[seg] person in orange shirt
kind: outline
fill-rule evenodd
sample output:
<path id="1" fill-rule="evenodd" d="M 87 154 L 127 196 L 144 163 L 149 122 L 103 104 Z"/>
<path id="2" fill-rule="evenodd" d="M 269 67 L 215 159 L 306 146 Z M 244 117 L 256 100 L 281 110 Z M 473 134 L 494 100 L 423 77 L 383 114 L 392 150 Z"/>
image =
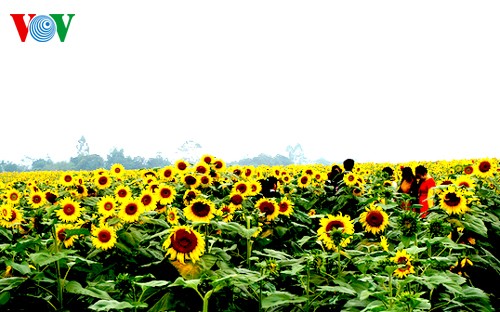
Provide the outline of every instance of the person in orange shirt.
<path id="1" fill-rule="evenodd" d="M 420 165 L 415 168 L 415 175 L 419 181 L 418 196 L 419 204 L 423 206 L 420 209 L 421 218 L 425 218 L 427 215 L 429 206 L 432 206 L 432 196 L 433 192 L 432 188 L 436 186 L 435 180 L 430 176 L 426 167 L 422 165 Z"/>

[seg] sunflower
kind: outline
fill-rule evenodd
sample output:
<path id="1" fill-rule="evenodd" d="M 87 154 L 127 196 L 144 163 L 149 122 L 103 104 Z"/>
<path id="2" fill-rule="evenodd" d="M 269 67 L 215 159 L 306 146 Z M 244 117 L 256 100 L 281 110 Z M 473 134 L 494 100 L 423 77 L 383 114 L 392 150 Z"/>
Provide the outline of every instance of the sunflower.
<path id="1" fill-rule="evenodd" d="M 238 181 L 233 185 L 232 190 L 233 192 L 237 192 L 243 195 L 248 195 L 248 192 L 249 194 L 251 190 L 248 183 L 245 181 Z"/>
<path id="2" fill-rule="evenodd" d="M 11 228 L 15 226 L 16 225 L 20 225 L 24 220 L 22 211 L 21 211 L 14 207 L 10 207 L 10 213 L 7 213 L 6 217 L 4 218 L 5 217 L 0 218 L 0 226 L 7 228 Z M 5 208 L 2 208 L 2 215 L 3 213 L 3 209 Z"/>
<path id="3" fill-rule="evenodd" d="M 254 196 L 260 193 L 262 189 L 262 185 L 256 180 L 252 179 L 252 180 L 247 181 L 248 188 L 249 188 L 248 192 L 248 196 Z"/>
<path id="4" fill-rule="evenodd" d="M 221 159 L 215 159 L 213 163 L 213 168 L 217 171 L 222 171 L 226 169 L 226 163 Z"/>
<path id="5" fill-rule="evenodd" d="M 114 191 L 115 197 L 118 202 L 124 202 L 131 198 L 132 196 L 132 192 L 129 186 L 125 185 L 118 185 L 115 189 Z"/>
<path id="6" fill-rule="evenodd" d="M 191 188 L 197 188 L 201 183 L 201 182 L 197 177 L 196 175 L 192 174 L 185 174 L 182 178 L 182 180 L 186 187 Z"/>
<path id="7" fill-rule="evenodd" d="M 10 219 L 12 215 L 12 211 L 13 205 L 8 203 L 3 203 L 5 204 L 0 205 L 0 219 L 7 220 L 9 220 Z"/>
<path id="8" fill-rule="evenodd" d="M 484 177 L 483 178 L 491 176 L 497 171 L 497 162 L 492 159 L 484 158 L 477 161 L 476 166 L 475 166 L 477 170 L 475 170 L 476 174 L 480 177 Z"/>
<path id="9" fill-rule="evenodd" d="M 189 162 L 188 162 L 184 160 L 180 159 L 181 160 L 177 160 L 174 165 L 175 169 L 179 172 L 185 172 L 188 168 L 190 166 Z"/>
<path id="10" fill-rule="evenodd" d="M 346 215 L 344 216 L 340 213 L 336 216 L 328 214 L 327 217 L 320 220 L 320 227 L 317 232 L 320 241 L 324 243 L 327 248 L 331 250 L 336 250 L 338 246 L 344 247 L 348 245 L 350 241 L 350 237 L 354 232 L 354 226 L 351 221 L 350 216 Z"/>
<path id="11" fill-rule="evenodd" d="M 370 206 L 365 209 L 366 211 L 361 214 L 359 219 L 365 229 L 366 232 L 370 232 L 374 234 L 377 234 L 384 231 L 386 226 L 389 224 L 389 218 L 387 214 L 381 207 L 376 205 L 372 203 Z"/>
<path id="12" fill-rule="evenodd" d="M 146 211 L 150 211 L 154 210 L 157 206 L 158 198 L 157 194 L 152 192 L 151 190 L 145 189 L 146 190 L 142 190 L 140 195 L 139 196 L 139 201 L 143 204 L 144 208 Z"/>
<path id="13" fill-rule="evenodd" d="M 56 191 L 46 191 L 44 194 L 45 199 L 49 202 L 49 203 L 54 204 L 56 203 L 59 196 L 58 192 Z"/>
<path id="14" fill-rule="evenodd" d="M 76 222 L 81 215 L 81 211 L 82 209 L 79 203 L 69 197 L 65 197 L 59 202 L 59 206 L 62 208 L 56 211 L 56 213 L 60 220 L 64 222 Z"/>
<path id="15" fill-rule="evenodd" d="M 47 201 L 47 200 L 44 193 L 40 191 L 34 191 L 29 195 L 29 199 L 28 202 L 32 208 L 39 208 L 43 206 L 44 206 Z"/>
<path id="16" fill-rule="evenodd" d="M 175 179 L 175 171 L 174 167 L 170 166 L 165 166 L 160 170 L 159 175 L 161 180 L 172 181 Z"/>
<path id="17" fill-rule="evenodd" d="M 110 174 L 113 176 L 118 177 L 122 177 L 124 174 L 125 173 L 125 169 L 123 165 L 119 163 L 116 163 L 112 165 L 110 169 Z"/>
<path id="18" fill-rule="evenodd" d="M 94 185 L 96 185 L 98 189 L 106 189 L 110 186 L 112 182 L 112 178 L 106 173 L 102 173 L 104 174 L 98 175 L 94 178 Z"/>
<path id="19" fill-rule="evenodd" d="M 6 194 L 7 202 L 14 205 L 19 204 L 22 197 L 20 192 L 16 189 L 12 188 L 8 190 L 7 190 Z"/>
<path id="20" fill-rule="evenodd" d="M 465 166 L 463 170 L 463 173 L 467 175 L 470 175 L 474 174 L 474 166 L 470 165 L 466 166 Z"/>
<path id="21" fill-rule="evenodd" d="M 461 175 L 455 179 L 455 185 L 459 186 L 457 187 L 471 188 L 471 189 L 475 188 L 475 183 L 471 176 L 467 175 Z"/>
<path id="22" fill-rule="evenodd" d="M 203 237 L 195 230 L 187 226 L 176 226 L 171 230 L 169 235 L 163 244 L 163 248 L 167 250 L 167 254 L 170 258 L 171 261 L 176 260 L 183 264 L 184 264 L 186 260 L 190 260 L 194 263 L 199 260 L 205 251 L 205 242 Z"/>
<path id="23" fill-rule="evenodd" d="M 208 222 L 214 217 L 215 207 L 214 203 L 210 201 L 205 199 L 200 198 L 192 201 L 191 204 L 183 209 L 184 215 L 188 220 L 198 222 Z"/>
<path id="24" fill-rule="evenodd" d="M 204 175 L 210 173 L 210 168 L 208 164 L 204 163 L 199 163 L 195 165 L 194 170 L 199 174 Z"/>
<path id="25" fill-rule="evenodd" d="M 140 215 L 144 212 L 144 206 L 138 199 L 130 198 L 121 203 L 120 208 L 118 213 L 118 217 L 122 219 L 123 221 L 131 223 L 139 220 Z"/>
<path id="26" fill-rule="evenodd" d="M 278 205 L 274 199 L 262 198 L 256 202 L 255 207 L 255 208 L 260 210 L 260 213 L 264 214 L 264 215 L 267 220 L 267 221 L 271 221 L 275 219 L 279 216 L 280 212 L 279 206 Z"/>
<path id="27" fill-rule="evenodd" d="M 233 219 L 236 208 L 234 205 L 230 204 L 228 205 L 223 205 L 219 210 L 219 214 L 224 222 L 229 222 Z"/>
<path id="28" fill-rule="evenodd" d="M 293 205 L 292 201 L 287 198 L 283 197 L 278 205 L 279 209 L 279 213 L 286 216 L 290 216 L 293 212 Z"/>
<path id="29" fill-rule="evenodd" d="M 213 186 L 213 178 L 209 175 L 202 175 L 200 178 L 200 183 L 201 187 L 206 188 L 211 186 L 212 184 Z"/>
<path id="30" fill-rule="evenodd" d="M 106 217 L 114 215 L 116 211 L 117 205 L 116 198 L 110 195 L 106 195 L 102 197 L 101 197 L 97 203 L 98 211 L 99 214 Z"/>
<path id="31" fill-rule="evenodd" d="M 115 246 L 117 239 L 117 235 L 115 230 L 113 227 L 106 225 L 101 225 L 92 230 L 92 244 L 97 248 L 105 250 L 109 249 Z"/>
<path id="32" fill-rule="evenodd" d="M 353 172 L 348 172 L 343 176 L 343 180 L 346 185 L 351 187 L 356 185 L 357 182 L 358 184 L 358 175 Z"/>
<path id="33" fill-rule="evenodd" d="M 193 189 L 189 189 L 187 190 L 186 190 L 183 196 L 183 201 L 186 206 L 190 204 L 192 200 L 196 199 L 201 193 L 199 190 Z"/>
<path id="34" fill-rule="evenodd" d="M 411 263 L 411 256 L 405 251 L 407 250 L 398 250 L 395 256 L 390 259 L 400 266 L 394 271 L 393 275 L 399 277 L 399 278 L 403 278 L 412 273 L 415 273 L 413 265 Z"/>
<path id="35" fill-rule="evenodd" d="M 440 200 L 440 207 L 446 211 L 449 215 L 454 214 L 465 214 L 469 209 L 467 205 L 467 201 L 463 194 L 460 190 L 457 190 L 455 186 L 450 186 L 442 192 L 439 196 Z"/>
<path id="36" fill-rule="evenodd" d="M 229 199 L 230 203 L 239 208 L 243 207 L 242 206 L 242 204 L 245 198 L 245 196 L 238 192 L 234 192 L 234 191 L 229 194 Z"/>
<path id="37" fill-rule="evenodd" d="M 160 205 L 166 205 L 171 204 L 174 200 L 177 193 L 174 187 L 169 185 L 165 183 L 159 183 L 158 188 L 155 193 L 158 197 Z"/>
<path id="38" fill-rule="evenodd" d="M 57 224 L 55 228 L 56 237 L 58 242 L 63 243 L 66 248 L 67 248 L 71 247 L 74 243 L 74 239 L 78 236 L 74 235 L 68 237 L 66 233 L 66 230 L 70 230 L 78 228 L 75 225 L 71 224 Z"/>
<path id="39" fill-rule="evenodd" d="M 297 185 L 301 188 L 305 188 L 309 185 L 311 181 L 311 177 L 309 175 L 305 174 L 299 177 L 297 181 Z"/>
<path id="40" fill-rule="evenodd" d="M 62 175 L 59 180 L 60 184 L 66 187 L 72 186 L 75 182 L 75 180 L 73 176 L 69 173 L 66 173 Z"/>
<path id="41" fill-rule="evenodd" d="M 177 225 L 179 222 L 178 209 L 174 207 L 169 207 L 166 212 L 167 218 L 166 216 L 168 223 L 169 223 L 173 225 Z"/>
<path id="42" fill-rule="evenodd" d="M 207 154 L 205 154 L 201 156 L 200 160 L 204 163 L 208 165 L 210 165 L 214 162 L 215 158 L 213 155 Z"/>

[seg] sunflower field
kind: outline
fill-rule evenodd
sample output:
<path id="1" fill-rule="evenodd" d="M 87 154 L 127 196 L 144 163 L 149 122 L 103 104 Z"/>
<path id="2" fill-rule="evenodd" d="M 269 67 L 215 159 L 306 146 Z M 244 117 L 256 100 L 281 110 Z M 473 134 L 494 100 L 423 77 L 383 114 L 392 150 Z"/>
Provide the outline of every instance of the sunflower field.
<path id="1" fill-rule="evenodd" d="M 489 158 L 448 161 L 393 163 L 357 163 L 353 171 L 345 175 L 337 189 L 327 183 L 330 167 L 321 165 L 259 166 L 228 166 L 222 159 L 206 154 L 193 164 L 181 159 L 166 167 L 129 171 L 120 164 L 114 164 L 111 168 L 88 171 L 68 171 L 0 173 L 0 311 L 28 311 L 35 307 L 42 311 L 395 311 L 494 311 L 499 307 L 500 253 L 496 245 L 500 240 L 500 171 L 498 159 Z M 427 217 L 421 217 L 409 203 L 409 195 L 397 191 L 402 168 L 424 165 L 436 182 Z M 261 180 L 276 177 L 277 189 L 273 196 L 263 196 Z M 392 181 L 381 169 L 386 166 L 393 167 L 395 175 Z"/>

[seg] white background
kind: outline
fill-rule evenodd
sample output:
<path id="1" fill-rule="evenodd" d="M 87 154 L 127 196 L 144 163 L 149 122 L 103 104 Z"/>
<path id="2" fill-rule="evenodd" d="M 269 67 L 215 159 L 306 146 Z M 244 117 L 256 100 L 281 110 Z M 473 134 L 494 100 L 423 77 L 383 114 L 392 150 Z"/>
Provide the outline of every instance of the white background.
<path id="1" fill-rule="evenodd" d="M 360 162 L 401 162 L 415 160 L 445 160 L 500 156 L 497 106 L 500 99 L 500 2 L 496 1 L 224 1 L 0 0 L 0 160 L 18 162 L 27 157 L 62 161 L 76 155 L 77 140 L 84 135 L 91 152 L 105 157 L 115 147 L 124 149 L 126 155 L 147 157 L 162 156 L 170 158 L 184 141 L 193 140 L 201 144 L 206 152 L 229 161 L 265 153 L 287 155 L 286 146 L 301 144 L 307 158 L 340 161 L 348 157 Z M 11 17 L 13 13 L 45 15 L 56 13 L 75 13 L 64 44 L 56 36 L 47 43 L 36 42 L 28 35 L 25 43 L 21 42 Z"/>

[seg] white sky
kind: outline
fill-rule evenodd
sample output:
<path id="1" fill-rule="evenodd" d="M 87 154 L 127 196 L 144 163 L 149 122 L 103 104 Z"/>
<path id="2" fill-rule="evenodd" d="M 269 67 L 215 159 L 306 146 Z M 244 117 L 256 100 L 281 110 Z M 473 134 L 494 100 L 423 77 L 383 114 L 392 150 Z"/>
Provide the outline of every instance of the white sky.
<path id="1" fill-rule="evenodd" d="M 497 105 L 500 101 L 500 1 L 259 1 L 217 1 L 17 0 L 0 0 L 0 159 L 18 163 L 25 157 L 64 160 L 76 155 L 77 140 L 84 135 L 92 152 L 104 157 L 115 147 L 124 149 L 126 155 L 152 157 L 158 153 L 170 159 L 183 141 L 193 140 L 201 144 L 206 152 L 229 161 L 265 153 L 287 155 L 286 146 L 301 143 L 307 158 L 340 161 L 349 157 L 358 161 L 395 162 L 415 160 L 446 160 L 483 157 L 500 157 Z M 30 36 L 22 43 L 10 15 L 16 13 L 36 14 L 75 13 L 64 44 L 57 37 L 46 43 L 35 42 Z"/>

